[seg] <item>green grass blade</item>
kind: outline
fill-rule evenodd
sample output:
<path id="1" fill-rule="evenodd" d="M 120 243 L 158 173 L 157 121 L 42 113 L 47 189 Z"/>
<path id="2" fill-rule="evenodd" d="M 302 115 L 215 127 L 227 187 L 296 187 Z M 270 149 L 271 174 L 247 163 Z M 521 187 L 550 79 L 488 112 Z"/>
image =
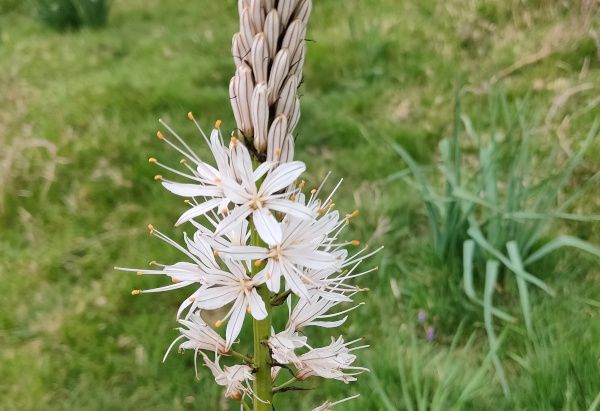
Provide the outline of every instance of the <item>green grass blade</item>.
<path id="1" fill-rule="evenodd" d="M 438 247 L 440 243 L 440 235 L 439 228 L 442 224 L 442 220 L 439 212 L 436 207 L 436 204 L 429 200 L 432 194 L 430 189 L 430 185 L 422 172 L 420 167 L 414 160 L 410 154 L 400 145 L 392 143 L 392 147 L 402 158 L 405 161 L 412 172 L 424 199 L 427 211 L 429 223 L 434 239 L 434 246 Z"/>
<path id="2" fill-rule="evenodd" d="M 472 225 L 467 232 L 475 242 L 481 247 L 497 259 L 508 268 L 517 275 L 522 276 L 527 281 L 535 285 L 550 295 L 554 295 L 554 291 L 544 282 L 531 274 L 524 270 L 521 270 L 517 267 L 505 256 L 498 250 L 485 240 L 481 231 Z"/>
<path id="3" fill-rule="evenodd" d="M 497 354 L 499 349 L 499 344 L 494 329 L 492 312 L 493 302 L 492 302 L 494 290 L 496 285 L 499 263 L 497 260 L 488 260 L 486 264 L 486 274 L 484 296 L 483 302 L 484 308 L 484 323 L 490 347 L 490 351 L 498 379 L 502 387 L 504 393 L 508 398 L 510 395 L 510 391 L 506 377 L 505 371 Z"/>
<path id="4" fill-rule="evenodd" d="M 414 411 L 413 402 L 412 398 L 408 389 L 408 382 L 404 365 L 403 353 L 401 351 L 398 356 L 398 367 L 400 379 L 402 393 L 403 399 L 404 404 L 407 411 Z"/>
<path id="5" fill-rule="evenodd" d="M 530 211 L 518 211 L 505 214 L 505 218 L 517 219 L 517 220 L 521 219 L 541 220 L 552 219 L 552 218 L 572 221 L 587 222 L 596 222 L 600 221 L 600 215 L 590 215 L 584 216 L 575 214 L 558 212 L 554 213 L 541 213 Z"/>
<path id="6" fill-rule="evenodd" d="M 472 299 L 477 299 L 474 287 L 473 276 L 473 262 L 475 246 L 475 242 L 470 239 L 463 242 L 463 284 L 464 290 L 467 296 Z"/>
<path id="7" fill-rule="evenodd" d="M 475 242 L 472 240 L 466 240 L 463 245 L 463 285 L 466 295 L 473 301 L 482 306 L 483 302 L 477 296 L 474 288 L 473 273 L 473 262 L 475 246 Z M 492 310 L 493 315 L 507 322 L 515 322 L 516 320 L 514 317 L 503 311 L 494 307 Z"/>
<path id="8" fill-rule="evenodd" d="M 548 254 L 562 247 L 572 247 L 592 254 L 600 258 L 600 247 L 597 246 L 588 242 L 572 236 L 562 235 L 549 242 L 528 257 L 525 261 L 525 265 L 528 265 L 544 257 Z"/>
<path id="9" fill-rule="evenodd" d="M 387 411 L 397 411 L 397 408 L 393 404 L 391 400 L 387 394 L 383 385 L 377 376 L 375 372 L 371 372 L 371 384 L 374 390 L 377 394 L 383 405 Z M 370 364 L 369 367 L 370 369 L 374 370 L 373 365 Z"/>
<path id="10" fill-rule="evenodd" d="M 516 275 L 516 279 L 521 307 L 528 335 L 531 338 L 533 334 L 531 315 L 531 308 L 527 284 L 523 277 Z M 519 270 L 524 271 L 522 260 L 519 251 L 517 243 L 513 241 L 509 241 L 506 245 L 509 257 L 513 263 Z"/>
<path id="11" fill-rule="evenodd" d="M 588 411 L 596 411 L 599 409 L 600 403 L 600 391 L 588 409 Z"/>

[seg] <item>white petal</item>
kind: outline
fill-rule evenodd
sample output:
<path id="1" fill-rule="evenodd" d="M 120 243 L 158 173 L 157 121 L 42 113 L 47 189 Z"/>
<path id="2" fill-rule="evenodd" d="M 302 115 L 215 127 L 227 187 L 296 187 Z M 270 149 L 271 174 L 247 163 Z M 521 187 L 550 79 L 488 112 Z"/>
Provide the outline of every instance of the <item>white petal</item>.
<path id="1" fill-rule="evenodd" d="M 218 198 L 214 198 L 212 199 L 193 207 L 182 214 L 174 226 L 178 226 L 194 218 L 205 214 L 209 211 L 215 208 L 222 200 Z"/>
<path id="2" fill-rule="evenodd" d="M 346 321 L 348 317 L 346 316 L 340 320 L 336 321 L 313 321 L 306 324 L 306 326 L 312 325 L 313 326 L 321 327 L 326 328 L 336 328 L 342 325 Z"/>
<path id="3" fill-rule="evenodd" d="M 232 246 L 225 248 L 218 250 L 220 255 L 225 258 L 229 258 L 237 260 L 250 260 L 263 259 L 267 257 L 268 253 L 267 249 L 261 247 L 255 246 Z"/>
<path id="4" fill-rule="evenodd" d="M 205 186 L 198 184 L 193 184 L 179 183 L 169 182 L 163 181 L 162 184 L 167 190 L 177 195 L 185 197 L 190 197 L 203 196 L 212 197 L 221 196 L 220 191 L 216 187 L 212 186 Z"/>
<path id="5" fill-rule="evenodd" d="M 299 161 L 293 161 L 293 162 L 282 164 L 270 173 L 268 174 L 260 188 L 260 192 L 268 195 L 277 192 L 290 185 L 304 172 L 306 168 L 304 163 Z"/>
<path id="6" fill-rule="evenodd" d="M 220 308 L 226 305 L 235 299 L 239 293 L 239 288 L 231 286 L 223 286 L 219 287 L 213 287 L 202 290 L 196 295 L 196 300 L 198 307 L 208 310 L 212 310 Z"/>
<path id="7" fill-rule="evenodd" d="M 226 332 L 226 339 L 227 343 L 226 348 L 228 351 L 239 334 L 241 330 L 245 316 L 246 306 L 246 299 L 242 292 L 238 296 L 236 300 L 232 309 L 232 313 L 227 325 Z"/>
<path id="8" fill-rule="evenodd" d="M 335 265 L 337 259 L 332 254 L 317 250 L 294 250 L 286 253 L 286 258 L 291 262 L 300 266 L 319 270 L 329 268 Z"/>
<path id="9" fill-rule="evenodd" d="M 251 314 L 255 319 L 259 320 L 263 320 L 268 314 L 266 309 L 265 304 L 261 297 L 258 294 L 255 288 L 253 288 L 247 297 L 249 306 L 251 310 Z"/>
<path id="10" fill-rule="evenodd" d="M 249 198 L 245 189 L 239 184 L 232 179 L 227 177 L 223 177 L 221 183 L 225 197 L 234 203 L 238 204 L 242 204 L 246 202 Z"/>
<path id="11" fill-rule="evenodd" d="M 290 200 L 282 199 L 270 199 L 266 201 L 265 205 L 269 208 L 276 211 L 280 211 L 290 215 L 292 215 L 305 220 L 309 220 L 314 219 L 315 215 L 313 211 L 307 207 L 299 203 Z"/>
<path id="12" fill-rule="evenodd" d="M 238 141 L 230 145 L 232 161 L 233 166 L 237 177 L 241 179 L 241 183 L 246 189 L 251 189 L 255 186 L 254 182 L 252 161 L 248 150 L 243 144 Z"/>
<path id="13" fill-rule="evenodd" d="M 282 273 L 286 280 L 286 284 L 288 288 L 292 290 L 295 294 L 303 298 L 308 299 L 310 298 L 310 296 L 306 286 L 303 282 L 298 273 L 294 269 L 293 264 L 288 263 L 284 260 L 279 260 L 282 265 Z"/>
<path id="14" fill-rule="evenodd" d="M 265 208 L 254 210 L 253 215 L 253 221 L 256 229 L 262 240 L 266 242 L 267 244 L 272 245 L 280 243 L 282 239 L 282 231 L 278 222 L 270 211 Z"/>
<path id="15" fill-rule="evenodd" d="M 210 148 L 216 161 L 218 170 L 221 174 L 228 169 L 228 156 L 225 147 L 223 146 L 219 130 L 215 128 L 212 131 L 210 137 Z"/>
<path id="16" fill-rule="evenodd" d="M 220 221 L 216 228 L 214 235 L 217 236 L 221 235 L 225 232 L 229 232 L 231 231 L 240 224 L 242 220 L 246 218 L 251 212 L 250 206 L 243 205 L 233 209 L 224 219 Z"/>
<path id="17" fill-rule="evenodd" d="M 213 268 L 219 268 L 214 258 L 214 255 L 212 250 L 206 239 L 202 237 L 202 235 L 198 230 L 194 235 L 193 241 L 186 236 L 184 237 L 189 250 L 192 254 L 196 255 L 203 264 L 208 267 Z M 196 271 L 198 268 L 196 265 Z"/>
<path id="18" fill-rule="evenodd" d="M 275 292 L 279 292 L 281 288 L 281 264 L 277 261 L 269 260 L 269 263 L 265 269 L 269 268 L 266 284 L 270 291 Z"/>
<path id="19" fill-rule="evenodd" d="M 261 178 L 275 166 L 275 163 L 270 161 L 266 161 L 258 166 L 254 171 L 253 175 L 254 179 L 254 181 L 258 181 Z"/>

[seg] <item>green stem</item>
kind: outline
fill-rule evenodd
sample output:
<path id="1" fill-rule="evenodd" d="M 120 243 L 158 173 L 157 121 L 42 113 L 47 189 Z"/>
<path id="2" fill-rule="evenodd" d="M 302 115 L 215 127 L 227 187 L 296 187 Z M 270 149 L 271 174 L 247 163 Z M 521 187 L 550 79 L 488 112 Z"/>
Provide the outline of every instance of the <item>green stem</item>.
<path id="1" fill-rule="evenodd" d="M 253 366 L 254 362 L 252 358 L 248 356 L 233 350 L 230 350 L 227 354 L 231 355 L 233 357 L 240 359 L 249 364 Z"/>
<path id="2" fill-rule="evenodd" d="M 271 315 L 270 292 L 264 283 L 256 289 L 265 304 L 268 315 L 265 319 L 259 321 L 253 318 L 254 363 L 257 369 L 254 382 L 254 391 L 256 398 L 253 399 L 254 411 L 268 411 L 272 410 L 272 391 L 271 368 L 271 361 L 269 349 L 266 343 L 270 335 L 271 329 Z M 264 245 L 252 223 L 251 230 L 251 245 L 265 246 Z M 260 271 L 260 267 L 253 265 L 252 274 L 254 276 Z"/>
<path id="3" fill-rule="evenodd" d="M 298 380 L 294 377 L 278 386 L 274 388 L 273 387 L 273 392 L 277 392 L 284 388 L 290 386 Z"/>

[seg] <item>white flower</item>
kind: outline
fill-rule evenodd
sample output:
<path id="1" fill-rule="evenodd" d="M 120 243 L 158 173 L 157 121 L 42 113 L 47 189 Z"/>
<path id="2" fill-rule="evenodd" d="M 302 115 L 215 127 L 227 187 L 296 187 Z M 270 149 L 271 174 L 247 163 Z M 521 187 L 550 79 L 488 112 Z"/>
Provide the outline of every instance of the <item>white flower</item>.
<path id="1" fill-rule="evenodd" d="M 237 206 L 218 224 L 215 235 L 229 231 L 242 220 L 251 215 L 255 227 L 262 240 L 269 244 L 275 244 L 281 241 L 282 233 L 278 222 L 272 212 L 277 211 L 306 220 L 310 220 L 314 218 L 313 212 L 305 206 L 289 199 L 289 194 L 280 192 L 293 183 L 305 169 L 305 165 L 298 161 L 283 164 L 271 171 L 275 163 L 263 163 L 254 171 L 252 167 L 252 162 L 248 150 L 233 137 L 230 149 L 237 180 L 223 176 L 222 183 L 225 196 Z M 256 184 L 268 172 L 258 189 Z"/>
<path id="2" fill-rule="evenodd" d="M 197 312 L 196 314 L 190 316 L 189 319 L 182 319 L 178 320 L 179 323 L 188 328 L 179 327 L 178 329 L 182 335 L 176 339 L 173 343 L 182 338 L 188 339 L 181 344 L 180 343 L 179 349 L 208 350 L 220 353 L 226 353 L 226 344 L 224 339 L 205 323 Z"/>
<path id="3" fill-rule="evenodd" d="M 225 396 L 230 399 L 239 400 L 245 395 L 253 396 L 253 392 L 248 383 L 256 378 L 252 373 L 252 369 L 247 365 L 243 365 L 225 366 L 222 368 L 219 363 L 220 357 L 216 355 L 215 362 L 211 361 L 206 355 L 202 353 L 205 365 L 211 370 L 217 384 L 226 388 Z"/>
<path id="4" fill-rule="evenodd" d="M 231 177 L 234 173 L 230 162 L 228 149 L 224 145 L 218 128 L 213 129 L 209 140 L 190 113 L 189 117 L 194 121 L 203 136 L 213 155 L 216 164 L 216 168 L 205 162 L 186 144 L 182 138 L 165 123 L 161 119 L 162 123 L 182 146 L 173 143 L 160 132 L 156 133 L 160 139 L 164 141 L 184 156 L 181 163 L 188 169 L 186 173 L 167 166 L 159 162 L 154 157 L 148 160 L 173 173 L 191 180 L 191 183 L 181 183 L 168 180 L 159 175 L 154 178 L 162 181 L 162 185 L 171 192 L 180 196 L 193 198 L 197 197 L 204 198 L 202 202 L 196 203 L 187 211 L 182 214 L 176 223 L 178 225 L 202 215 L 218 207 L 221 210 L 226 210 L 230 201 L 224 196 L 221 180 L 225 177 Z"/>
<path id="5" fill-rule="evenodd" d="M 188 318 L 196 309 L 215 310 L 234 302 L 226 316 L 215 325 L 220 326 L 225 320 L 230 319 L 227 325 L 226 334 L 226 350 L 230 349 L 235 339 L 239 334 L 242 327 L 246 311 L 250 312 L 254 318 L 261 320 L 265 318 L 267 314 L 265 304 L 254 288 L 262 283 L 252 278 L 247 275 L 243 265 L 237 261 L 227 260 L 223 262 L 229 271 L 223 270 L 215 258 L 214 253 L 207 241 L 201 232 L 196 232 L 192 240 L 185 234 L 186 249 L 166 236 L 159 231 L 150 226 L 151 233 L 179 250 L 189 257 L 195 263 L 180 262 L 170 266 L 162 265 L 162 270 L 141 270 L 115 267 L 119 270 L 136 271 L 140 274 L 161 274 L 170 276 L 175 284 L 148 290 L 134 290 L 131 294 L 137 294 L 167 291 L 184 287 L 193 284 L 199 284 L 199 288 L 181 303 L 177 313 L 177 319 L 188 308 Z"/>
<path id="6" fill-rule="evenodd" d="M 192 310 L 197 308 L 208 310 L 215 310 L 233 302 L 232 306 L 224 318 L 215 324 L 218 327 L 229 318 L 226 330 L 226 347 L 228 351 L 239 334 L 247 311 L 257 320 L 263 320 L 268 314 L 264 302 L 257 292 L 256 288 L 259 284 L 249 277 L 241 263 L 226 260 L 225 263 L 230 271 L 224 271 L 217 267 L 211 269 L 205 274 L 206 282 L 193 295 Z"/>
<path id="7" fill-rule="evenodd" d="M 327 234 L 337 226 L 337 212 L 327 214 L 320 219 L 305 221 L 298 218 L 288 216 L 283 223 L 276 223 L 282 233 L 281 240 L 266 247 L 248 246 L 228 247 L 219 251 L 224 258 L 230 258 L 238 260 L 246 260 L 250 259 L 267 260 L 266 266 L 256 277 L 265 282 L 270 290 L 274 292 L 279 292 L 281 287 L 281 275 L 286 279 L 286 287 L 305 299 L 310 297 L 307 287 L 312 281 L 301 268 L 337 271 L 339 259 L 334 254 L 318 249 L 327 238 Z M 278 170 L 286 166 L 282 165 Z"/>
<path id="8" fill-rule="evenodd" d="M 341 299 L 333 300 L 313 296 L 309 299 L 300 299 L 294 307 L 290 314 L 286 329 L 291 332 L 297 332 L 308 326 L 316 326 L 326 328 L 336 328 L 343 324 L 347 319 L 347 315 L 338 320 L 328 320 L 333 317 L 338 317 L 352 310 L 365 303 L 358 304 L 345 310 L 333 313 L 326 313 L 331 309 L 340 303 L 346 301 L 351 301 L 347 296 L 345 301 Z"/>
<path id="9" fill-rule="evenodd" d="M 206 283 L 207 278 L 206 275 L 207 271 L 220 268 L 214 257 L 213 251 L 201 232 L 196 232 L 192 240 L 184 232 L 184 240 L 187 247 L 184 247 L 162 233 L 149 224 L 150 233 L 178 250 L 187 256 L 192 262 L 179 262 L 172 265 L 165 265 L 152 261 L 151 264 L 162 268 L 160 269 L 135 269 L 115 267 L 115 269 L 126 271 L 133 271 L 140 275 L 165 275 L 170 277 L 173 283 L 169 285 L 152 289 L 142 290 L 135 290 L 131 293 L 135 295 L 167 291 L 178 289 L 194 284 L 201 286 Z M 196 293 L 195 291 L 190 298 L 185 299 L 181 304 L 177 313 L 177 318 L 179 318 L 185 309 L 191 306 L 193 302 L 192 298 Z M 189 313 L 193 312 L 196 307 L 192 306 Z"/>
<path id="10" fill-rule="evenodd" d="M 280 364 L 287 364 L 292 363 L 299 367 L 300 365 L 300 361 L 295 353 L 296 349 L 306 346 L 307 337 L 298 335 L 297 333 L 286 330 L 277 334 L 270 336 L 268 340 L 268 345 L 271 350 L 273 359 Z"/>
<path id="11" fill-rule="evenodd" d="M 362 346 L 351 348 L 347 347 L 360 339 L 345 343 L 341 336 L 336 340 L 332 338 L 332 342 L 329 346 L 312 349 L 299 357 L 301 364 L 296 373 L 297 380 L 304 380 L 312 376 L 318 376 L 324 378 L 341 380 L 346 383 L 357 380 L 354 376 L 368 370 L 367 368 L 351 366 L 357 357 L 349 352 L 367 347 L 369 346 Z M 350 369 L 353 372 L 345 372 Z"/>
<path id="12" fill-rule="evenodd" d="M 189 349 L 194 350 L 194 365 L 197 373 L 197 363 L 196 361 L 199 350 L 205 350 L 212 351 L 216 353 L 226 353 L 226 344 L 225 340 L 204 322 L 198 313 L 189 317 L 189 321 L 181 319 L 177 322 L 188 328 L 179 327 L 178 331 L 182 334 L 174 340 L 168 348 L 163 359 L 164 363 L 169 353 L 175 344 L 180 340 L 185 338 L 187 340 L 179 345 L 179 351 Z"/>
<path id="13" fill-rule="evenodd" d="M 327 401 L 321 405 L 313 409 L 312 411 L 328 411 L 332 409 L 337 405 L 341 404 L 341 403 L 349 401 L 356 398 L 360 396 L 360 394 L 359 394 L 349 397 L 333 402 Z"/>

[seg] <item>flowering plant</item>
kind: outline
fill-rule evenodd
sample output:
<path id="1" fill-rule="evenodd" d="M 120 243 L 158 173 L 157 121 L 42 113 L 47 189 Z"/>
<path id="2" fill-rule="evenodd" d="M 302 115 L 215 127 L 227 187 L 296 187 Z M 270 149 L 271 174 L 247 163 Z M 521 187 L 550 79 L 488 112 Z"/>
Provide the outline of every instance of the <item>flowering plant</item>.
<path id="1" fill-rule="evenodd" d="M 299 116 L 299 105 L 296 92 L 304 56 L 304 33 L 311 6 L 310 0 L 280 1 L 240 0 L 241 31 L 234 36 L 233 47 L 237 70 L 231 83 L 232 101 L 237 127 L 226 145 L 219 120 L 208 137 L 192 114 L 188 114 L 209 147 L 214 161 L 205 161 L 166 123 L 160 122 L 172 136 L 166 137 L 160 130 L 156 136 L 183 155 L 180 168 L 173 168 L 153 158 L 148 159 L 184 181 L 174 181 L 159 175 L 155 176 L 170 193 L 187 198 L 189 209 L 181 214 L 175 225 L 189 223 L 196 229 L 192 236 L 185 234 L 181 245 L 149 224 L 150 233 L 180 251 L 187 259 L 170 265 L 152 262 L 152 269 L 120 269 L 144 274 L 169 276 L 173 284 L 153 289 L 132 291 L 134 295 L 172 290 L 188 287 L 194 290 L 180 305 L 177 314 L 180 334 L 168 349 L 165 358 L 176 344 L 180 350 L 193 350 L 196 369 L 198 356 L 212 373 L 217 384 L 223 386 L 227 398 L 240 401 L 243 408 L 250 409 L 246 399 L 252 400 L 254 410 L 272 409 L 272 395 L 299 388 L 293 385 L 314 376 L 349 382 L 366 369 L 353 365 L 356 357 L 352 352 L 367 346 L 358 344 L 360 339 L 347 342 L 342 336 L 332 339 L 328 346 L 312 347 L 303 332 L 306 327 L 336 328 L 346 321 L 346 314 L 361 304 L 352 304 L 352 298 L 364 289 L 350 283 L 356 278 L 373 271 L 359 269 L 361 262 L 379 250 L 368 251 L 368 246 L 350 254 L 345 247 L 359 245 L 358 241 L 342 241 L 344 229 L 359 211 L 343 214 L 334 209 L 333 196 L 340 184 L 324 196 L 324 184 L 305 192 L 305 182 L 299 179 L 306 168 L 303 162 L 293 161 L 294 149 L 293 130 Z M 241 354 L 239 337 L 248 316 L 253 323 L 253 355 Z M 274 310 L 287 305 L 288 319 L 284 329 L 276 330 L 273 322 Z M 223 316 L 209 325 L 204 315 L 209 310 Z M 279 385 L 274 385 L 281 373 L 290 373 L 290 379 Z M 316 408 L 324 411 L 344 401 L 327 402 Z M 217 332 L 226 323 L 224 336 Z"/>

